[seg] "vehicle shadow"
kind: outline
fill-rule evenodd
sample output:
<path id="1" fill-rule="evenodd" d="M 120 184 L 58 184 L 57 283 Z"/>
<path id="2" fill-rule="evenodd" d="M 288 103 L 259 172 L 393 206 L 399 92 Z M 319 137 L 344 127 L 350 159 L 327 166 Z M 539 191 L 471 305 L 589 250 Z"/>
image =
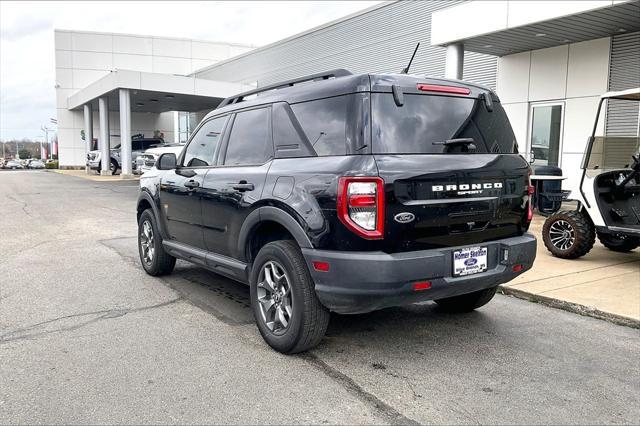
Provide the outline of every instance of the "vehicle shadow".
<path id="1" fill-rule="evenodd" d="M 417 304 L 390 308 L 363 314 L 349 315 L 331 314 L 329 325 L 321 347 L 330 348 L 335 345 L 340 347 L 356 345 L 361 347 L 399 345 L 405 348 L 409 345 L 419 347 L 432 340 L 457 341 L 466 345 L 477 338 L 483 338 L 495 332 L 495 319 L 481 310 L 462 314 L 451 314 L 444 312 L 433 302 L 425 302 Z M 232 324 L 254 324 L 253 313 L 250 306 L 249 287 L 246 285 L 185 262 L 178 262 L 174 273 L 165 279 L 170 282 L 170 286 L 178 291 L 194 304 L 205 309 L 225 322 Z"/>
<path id="2" fill-rule="evenodd" d="M 405 351 L 412 348 L 419 353 L 428 345 L 441 345 L 461 349 L 487 341 L 488 337 L 509 334 L 504 328 L 513 325 L 514 316 L 504 310 L 512 311 L 514 302 L 526 306 L 526 302 L 519 303 L 502 296 L 497 296 L 494 300 L 480 310 L 463 314 L 449 314 L 440 310 L 434 302 L 426 302 L 406 306 L 389 308 L 364 314 L 348 315 L 331 314 L 328 332 L 317 350 L 342 350 L 346 347 L 357 348 L 383 348 L 388 352 L 395 347 Z M 228 324 L 235 325 L 254 324 L 254 319 L 250 305 L 249 286 L 214 273 L 185 261 L 178 260 L 173 274 L 161 278 L 162 282 L 179 293 L 182 297 Z M 136 238 L 116 238 L 104 243 L 141 269 L 138 257 Z"/>

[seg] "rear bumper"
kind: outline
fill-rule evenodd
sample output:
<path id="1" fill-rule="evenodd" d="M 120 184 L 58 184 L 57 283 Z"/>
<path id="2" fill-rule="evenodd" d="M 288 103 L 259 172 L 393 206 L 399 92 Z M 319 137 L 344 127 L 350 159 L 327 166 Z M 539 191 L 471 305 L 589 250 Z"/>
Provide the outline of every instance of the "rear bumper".
<path id="1" fill-rule="evenodd" d="M 351 252 L 302 249 L 306 261 L 315 285 L 316 292 L 322 304 L 331 310 L 340 313 L 362 313 L 384 308 L 455 296 L 493 287 L 509 281 L 532 267 L 536 254 L 536 239 L 532 234 L 526 233 L 521 236 L 474 245 L 488 248 L 488 271 L 473 275 L 453 278 L 452 252 L 462 247 L 457 247 L 391 254 L 380 252 Z M 313 261 L 329 262 L 331 269 L 327 272 L 318 272 L 313 267 Z M 413 289 L 413 283 L 427 281 L 431 283 L 430 289 L 417 291 Z M 516 272 L 512 269 L 516 265 L 521 265 L 522 269 Z"/>

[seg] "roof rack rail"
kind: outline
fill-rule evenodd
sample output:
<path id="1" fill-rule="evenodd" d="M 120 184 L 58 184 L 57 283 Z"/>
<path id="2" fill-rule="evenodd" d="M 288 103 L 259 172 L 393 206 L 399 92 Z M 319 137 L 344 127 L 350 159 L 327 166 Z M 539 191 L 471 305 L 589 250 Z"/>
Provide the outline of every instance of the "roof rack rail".
<path id="1" fill-rule="evenodd" d="M 255 89 L 236 95 L 226 98 L 220 103 L 216 109 L 218 109 L 231 104 L 242 102 L 246 97 L 268 91 L 280 89 L 293 86 L 300 83 L 311 81 L 326 80 L 330 78 L 335 78 L 352 75 L 352 73 L 345 69 L 335 69 L 332 70 L 310 75 L 276 83 Z"/>

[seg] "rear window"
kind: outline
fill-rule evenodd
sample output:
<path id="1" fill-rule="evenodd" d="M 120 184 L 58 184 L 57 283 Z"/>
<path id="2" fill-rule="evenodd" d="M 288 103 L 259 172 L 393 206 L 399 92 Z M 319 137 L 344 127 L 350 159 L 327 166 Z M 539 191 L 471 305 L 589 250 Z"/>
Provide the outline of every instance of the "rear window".
<path id="1" fill-rule="evenodd" d="M 493 111 L 489 113 L 482 100 L 464 97 L 404 94 L 404 106 L 397 106 L 391 93 L 372 93 L 372 135 L 373 153 L 407 154 L 474 153 L 517 153 L 516 140 L 505 112 L 498 102 L 493 102 Z M 457 139 L 473 139 L 474 150 L 469 151 L 469 143 L 450 142 Z"/>

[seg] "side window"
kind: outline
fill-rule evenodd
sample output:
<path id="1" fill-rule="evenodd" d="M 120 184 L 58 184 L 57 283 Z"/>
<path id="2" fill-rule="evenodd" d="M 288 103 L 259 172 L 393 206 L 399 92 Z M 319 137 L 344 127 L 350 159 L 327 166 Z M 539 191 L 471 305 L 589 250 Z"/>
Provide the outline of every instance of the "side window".
<path id="1" fill-rule="evenodd" d="M 347 97 L 343 96 L 306 102 L 290 105 L 306 135 L 309 141 L 315 150 L 318 156 L 345 155 L 347 148 L 346 122 L 347 108 Z"/>
<path id="2" fill-rule="evenodd" d="M 276 153 L 276 157 L 281 158 L 307 157 L 316 155 L 294 115 L 288 104 L 281 102 L 272 104 L 272 121 L 273 137 Z"/>
<path id="3" fill-rule="evenodd" d="M 267 108 L 262 108 L 238 113 L 235 118 L 231 131 L 224 163 L 226 165 L 252 165 L 263 164 L 273 156 L 273 145 L 271 139 L 269 124 L 269 112 Z"/>
<path id="4" fill-rule="evenodd" d="M 186 149 L 183 162 L 183 166 L 188 167 L 200 167 L 213 165 L 216 149 L 220 142 L 223 128 L 227 118 L 226 116 L 207 121 L 203 124 L 191 140 Z"/>
<path id="5" fill-rule="evenodd" d="M 133 140 L 132 143 L 132 151 L 136 151 L 141 150 L 141 141 L 137 140 Z"/>

